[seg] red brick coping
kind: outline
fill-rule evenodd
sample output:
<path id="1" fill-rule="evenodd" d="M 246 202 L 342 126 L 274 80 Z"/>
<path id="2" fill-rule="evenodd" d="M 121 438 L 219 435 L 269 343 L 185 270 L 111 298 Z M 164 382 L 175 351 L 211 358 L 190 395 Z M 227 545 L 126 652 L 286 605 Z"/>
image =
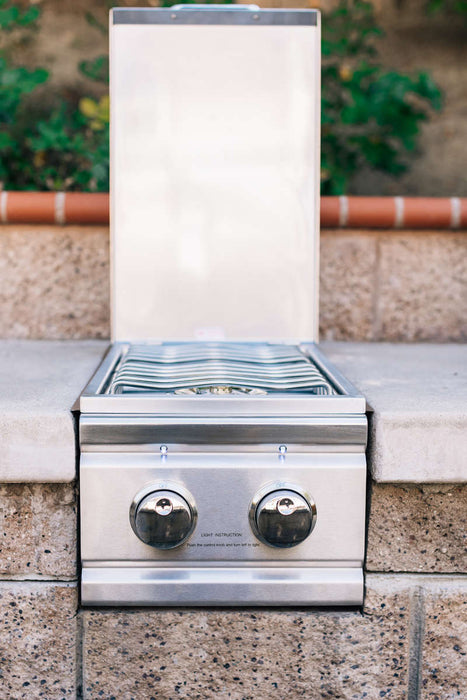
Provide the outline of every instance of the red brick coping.
<path id="1" fill-rule="evenodd" d="M 321 197 L 321 224 L 323 228 L 412 229 L 467 229 L 467 198 L 356 197 L 349 196 Z M 21 192 L 12 192 L 2 191 L 0 195 L 0 223 L 51 224 L 95 224 L 107 225 L 109 221 L 109 198 L 107 193 Z"/>

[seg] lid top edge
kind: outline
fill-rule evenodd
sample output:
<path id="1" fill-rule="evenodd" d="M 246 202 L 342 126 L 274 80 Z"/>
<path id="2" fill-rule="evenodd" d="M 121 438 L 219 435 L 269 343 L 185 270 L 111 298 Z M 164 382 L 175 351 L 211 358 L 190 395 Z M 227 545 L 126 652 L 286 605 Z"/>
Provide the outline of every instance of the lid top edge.
<path id="1" fill-rule="evenodd" d="M 115 8 L 111 10 L 111 23 L 116 24 L 199 24 L 266 25 L 284 25 L 289 26 L 294 25 L 317 26 L 319 14 L 318 10 L 298 9 L 291 10 L 285 9 L 265 9 L 253 10 L 247 7 L 244 11 L 238 11 L 239 6 L 233 5 L 226 5 L 221 8 L 209 5 L 202 9 L 194 5 L 193 8 L 176 9 L 172 8 Z"/>

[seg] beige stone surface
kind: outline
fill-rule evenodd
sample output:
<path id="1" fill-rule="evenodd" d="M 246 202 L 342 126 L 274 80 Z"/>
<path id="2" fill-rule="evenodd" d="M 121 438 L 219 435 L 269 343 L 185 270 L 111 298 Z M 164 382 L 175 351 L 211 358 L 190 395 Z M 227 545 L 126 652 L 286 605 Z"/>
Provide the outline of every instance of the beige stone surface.
<path id="1" fill-rule="evenodd" d="M 52 483 L 70 483 L 76 479 L 76 427 L 71 410 L 74 403 L 98 366 L 108 344 L 104 341 L 62 341 L 0 340 L 0 482 L 17 483 L 33 482 Z"/>
<path id="2" fill-rule="evenodd" d="M 322 340 L 462 341 L 467 339 L 467 236 L 463 233 L 437 232 L 394 232 L 323 230 L 321 239 L 320 324 Z M 107 227 L 87 227 L 23 226 L 8 225 L 0 227 L 0 338 L 40 338 L 55 339 L 106 338 L 110 335 L 109 302 L 109 243 Z"/>
<path id="3" fill-rule="evenodd" d="M 76 658 L 77 622 L 76 614 L 77 598 L 76 586 L 68 584 L 0 582 L 0 698 L 7 700 L 31 699 L 60 700 L 64 698 L 76 698 L 76 687 L 77 665 Z"/>
<path id="4" fill-rule="evenodd" d="M 76 513 L 77 507 L 74 486 L 70 484 L 2 484 L 0 488 L 0 578 L 38 578 L 57 579 L 76 577 L 76 564 L 77 530 Z"/>
<path id="5" fill-rule="evenodd" d="M 0 338 L 105 338 L 109 336 L 109 296 L 108 229 L 104 227 L 89 227 L 17 226 L 2 226 L 0 238 Z"/>
<path id="6" fill-rule="evenodd" d="M 465 233 L 435 232 L 406 232 L 401 234 L 389 233 L 380 237 L 379 244 L 379 265 L 376 315 L 374 340 L 401 341 L 467 341 L 467 237 Z"/>
<path id="7" fill-rule="evenodd" d="M 359 233 L 329 230 L 323 230 L 321 235 L 320 254 L 320 336 L 322 340 L 373 340 L 373 313 L 376 278 L 377 254 L 377 237 L 371 233 Z"/>
<path id="8" fill-rule="evenodd" d="M 333 697 L 350 698 L 376 698 L 383 690 L 390 698 L 405 698 L 408 680 L 407 667 L 409 635 L 410 599 L 408 591 L 394 586 L 395 590 L 372 588 L 370 583 L 363 614 L 357 611 L 201 609 L 197 610 L 83 610 L 83 697 L 88 699 L 109 698 L 186 698 L 202 700 L 225 698 L 244 700 Z"/>
<path id="9" fill-rule="evenodd" d="M 328 359 L 335 364 L 365 397 L 370 408 L 368 461 L 373 479 L 378 482 L 392 483 L 467 483 L 467 348 L 465 344 L 401 343 L 345 343 L 323 342 L 321 347 Z"/>
<path id="10" fill-rule="evenodd" d="M 368 571 L 407 572 L 467 573 L 467 485 L 444 485 L 440 484 L 420 485 L 373 484 L 371 491 L 371 503 L 368 532 L 366 567 Z"/>
<path id="11" fill-rule="evenodd" d="M 457 581 L 448 581 L 428 591 L 425 597 L 425 614 L 422 652 L 421 675 L 421 700 L 432 698 L 438 700 L 450 700 L 454 698 L 465 698 L 467 686 L 467 582 L 465 578 Z"/>

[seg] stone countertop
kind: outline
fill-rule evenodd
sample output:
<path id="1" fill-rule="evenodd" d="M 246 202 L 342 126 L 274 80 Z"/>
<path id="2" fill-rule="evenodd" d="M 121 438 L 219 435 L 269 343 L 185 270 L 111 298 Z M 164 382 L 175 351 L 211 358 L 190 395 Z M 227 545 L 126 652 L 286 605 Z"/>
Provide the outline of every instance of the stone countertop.
<path id="1" fill-rule="evenodd" d="M 402 482 L 415 483 L 467 481 L 467 345 L 399 345 L 380 343 L 326 343 L 321 346 L 328 357 L 366 397 L 372 410 L 370 433 L 370 460 L 373 476 L 378 482 Z M 0 341 L 0 482 L 71 482 L 76 476 L 76 462 L 74 421 L 70 409 L 96 368 L 108 345 L 106 341 Z"/>
<path id="2" fill-rule="evenodd" d="M 369 406 L 373 411 L 370 423 L 369 455 L 373 478 L 379 482 L 439 483 L 467 481 L 467 345 L 448 344 L 334 343 L 328 342 L 321 345 L 326 355 L 366 397 Z"/>
<path id="3" fill-rule="evenodd" d="M 75 424 L 70 409 L 99 363 L 109 343 L 96 341 L 20 341 L 2 340 L 0 347 L 0 482 L 69 482 L 75 479 L 76 471 Z"/>

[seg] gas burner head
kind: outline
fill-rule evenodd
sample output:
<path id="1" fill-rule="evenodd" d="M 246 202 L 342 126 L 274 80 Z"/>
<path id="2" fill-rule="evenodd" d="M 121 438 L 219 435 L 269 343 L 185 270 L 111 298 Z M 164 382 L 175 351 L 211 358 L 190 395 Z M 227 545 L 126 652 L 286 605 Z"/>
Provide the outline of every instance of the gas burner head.
<path id="1" fill-rule="evenodd" d="M 277 393 L 305 393 L 319 395 L 336 395 L 331 383 L 321 370 L 299 346 L 279 344 L 257 343 L 208 342 L 178 343 L 172 342 L 153 345 L 130 345 L 124 353 L 111 378 L 109 388 L 109 394 L 153 393 L 182 395 L 257 396 L 271 395 Z"/>
<path id="2" fill-rule="evenodd" d="M 257 388 L 222 385 L 207 385 L 209 386 L 191 387 L 176 389 L 174 393 L 177 395 L 205 395 L 207 394 L 224 396 L 227 395 L 248 395 L 259 396 L 266 395 L 267 391 Z"/>

